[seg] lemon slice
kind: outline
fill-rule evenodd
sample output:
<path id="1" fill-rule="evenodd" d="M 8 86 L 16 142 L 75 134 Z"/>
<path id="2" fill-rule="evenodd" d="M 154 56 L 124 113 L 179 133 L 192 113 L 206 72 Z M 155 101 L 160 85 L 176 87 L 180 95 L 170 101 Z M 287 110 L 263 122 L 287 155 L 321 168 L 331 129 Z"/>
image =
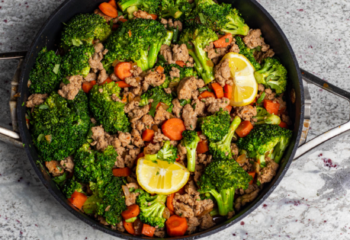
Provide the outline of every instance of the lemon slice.
<path id="1" fill-rule="evenodd" d="M 141 157 L 138 161 L 136 170 L 137 180 L 139 184 L 143 189 L 149 193 L 162 194 L 166 195 L 177 192 L 179 190 L 186 184 L 190 176 L 190 172 L 182 165 L 176 162 L 172 164 L 165 161 L 160 160 L 156 161 L 147 160 Z"/>
<path id="2" fill-rule="evenodd" d="M 233 87 L 232 97 L 230 101 L 230 105 L 236 107 L 248 105 L 254 101 L 256 97 L 258 90 L 258 85 L 255 79 L 254 74 L 255 69 L 248 59 L 244 56 L 240 54 L 231 52 L 224 56 L 222 60 L 229 59 L 229 64 L 231 72 L 231 76 L 234 81 Z"/>

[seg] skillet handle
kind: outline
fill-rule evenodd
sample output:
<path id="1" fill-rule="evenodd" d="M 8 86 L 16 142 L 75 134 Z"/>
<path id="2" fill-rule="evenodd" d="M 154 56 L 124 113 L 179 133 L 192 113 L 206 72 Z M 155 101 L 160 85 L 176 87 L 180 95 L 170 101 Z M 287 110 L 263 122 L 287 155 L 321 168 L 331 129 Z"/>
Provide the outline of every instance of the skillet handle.
<path id="1" fill-rule="evenodd" d="M 12 122 L 13 131 L 0 127 L 0 141 L 2 141 L 18 147 L 23 147 L 23 143 L 21 142 L 20 137 L 18 133 L 18 129 L 16 116 L 17 100 L 18 95 L 17 91 L 19 79 L 20 71 L 26 52 L 12 52 L 8 53 L 0 53 L 0 60 L 9 60 L 18 59 L 19 61 L 14 77 L 12 78 L 11 85 L 11 95 L 9 104 L 10 106 L 10 110 Z"/>
<path id="2" fill-rule="evenodd" d="M 309 127 L 310 123 L 311 98 L 308 89 L 308 83 L 311 83 L 333 94 L 343 98 L 350 102 L 350 93 L 331 84 L 304 70 L 301 69 L 304 84 L 305 100 L 305 112 L 304 129 L 307 125 L 307 129 Z M 328 131 L 305 143 L 300 141 L 299 147 L 295 155 L 294 161 L 304 156 L 308 153 L 310 153 L 314 150 L 319 146 L 326 142 L 334 141 L 341 137 L 345 135 L 350 134 L 350 120 L 346 123 L 338 126 Z M 306 141 L 306 138 L 308 129 L 307 130 L 305 136 L 303 128 L 302 140 Z"/>

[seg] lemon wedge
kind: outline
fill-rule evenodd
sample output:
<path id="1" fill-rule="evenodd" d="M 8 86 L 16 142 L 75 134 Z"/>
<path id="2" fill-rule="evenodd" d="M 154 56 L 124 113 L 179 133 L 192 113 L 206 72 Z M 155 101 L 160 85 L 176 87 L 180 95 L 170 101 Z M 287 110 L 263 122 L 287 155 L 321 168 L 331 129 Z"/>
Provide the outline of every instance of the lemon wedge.
<path id="1" fill-rule="evenodd" d="M 138 161 L 136 170 L 137 180 L 139 184 L 143 189 L 149 193 L 162 194 L 166 195 L 177 192 L 179 190 L 186 184 L 190 176 L 190 172 L 182 165 L 176 162 L 172 164 L 165 161 L 158 160 L 156 161 L 147 160 L 141 157 Z"/>
<path id="2" fill-rule="evenodd" d="M 230 52 L 223 57 L 222 61 L 229 58 L 229 64 L 231 72 L 231 76 L 234 81 L 232 92 L 232 97 L 230 101 L 230 106 L 238 107 L 248 105 L 254 101 L 256 97 L 258 90 L 258 85 L 255 79 L 254 74 L 255 70 L 253 66 L 247 58 L 241 54 Z"/>

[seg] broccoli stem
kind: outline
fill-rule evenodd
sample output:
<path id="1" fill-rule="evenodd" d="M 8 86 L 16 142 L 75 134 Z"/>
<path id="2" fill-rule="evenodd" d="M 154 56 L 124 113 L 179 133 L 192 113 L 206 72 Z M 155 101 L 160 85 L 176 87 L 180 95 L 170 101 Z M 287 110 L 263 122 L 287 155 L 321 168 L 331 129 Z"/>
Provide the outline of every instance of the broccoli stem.
<path id="1" fill-rule="evenodd" d="M 196 44 L 194 45 L 196 54 L 199 60 L 199 62 L 202 66 L 203 67 L 203 71 L 201 74 L 203 81 L 207 84 L 214 80 L 213 65 L 212 61 L 207 57 L 207 52 L 203 51 L 205 50 Z"/>
<path id="2" fill-rule="evenodd" d="M 172 43 L 175 43 L 173 44 L 177 43 L 179 38 L 180 32 L 178 29 L 178 28 L 179 27 L 173 29 L 173 36 Z"/>
<path id="3" fill-rule="evenodd" d="M 142 3 L 142 0 L 130 0 L 124 3 L 118 2 L 118 4 L 120 8 L 123 12 L 128 8 L 132 6 L 136 6 Z"/>
<path id="4" fill-rule="evenodd" d="M 168 29 L 167 34 L 167 35 L 163 44 L 170 46 L 171 44 L 171 42 L 174 36 L 174 31 L 169 31 Z"/>
<path id="5" fill-rule="evenodd" d="M 133 13 L 137 11 L 138 10 L 137 6 L 132 6 L 128 8 L 127 9 L 128 17 L 129 19 L 133 19 L 134 17 Z"/>
<path id="6" fill-rule="evenodd" d="M 187 152 L 187 158 L 188 164 L 187 162 L 187 167 L 190 172 L 195 172 L 196 160 L 196 148 L 187 148 L 186 146 Z"/>
<path id="7" fill-rule="evenodd" d="M 220 193 L 213 189 L 209 191 L 216 200 L 218 207 L 218 211 L 221 216 L 227 216 L 229 212 L 233 211 L 234 197 L 235 189 L 233 188 L 229 188 L 227 189 L 221 190 Z"/>
<path id="8" fill-rule="evenodd" d="M 148 69 L 152 69 L 155 64 L 157 60 L 157 57 L 163 43 L 162 40 L 151 45 L 149 50 L 148 59 Z"/>
<path id="9" fill-rule="evenodd" d="M 200 61 L 199 59 L 193 50 L 189 49 L 188 48 L 189 55 L 193 58 L 195 62 L 195 66 L 196 70 L 198 73 L 198 74 L 202 74 L 203 70 L 203 68 L 201 64 L 200 65 Z"/>
<path id="10" fill-rule="evenodd" d="M 138 66 L 144 71 L 148 70 L 149 69 L 148 56 L 148 52 L 144 50 L 141 51 L 141 55 L 140 59 L 139 59 L 135 61 Z"/>

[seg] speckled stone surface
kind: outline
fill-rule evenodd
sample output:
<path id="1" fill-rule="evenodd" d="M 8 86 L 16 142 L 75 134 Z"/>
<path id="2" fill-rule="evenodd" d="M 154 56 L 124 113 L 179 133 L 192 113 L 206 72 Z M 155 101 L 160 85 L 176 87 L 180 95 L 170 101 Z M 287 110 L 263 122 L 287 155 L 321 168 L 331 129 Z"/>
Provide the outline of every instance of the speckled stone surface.
<path id="1" fill-rule="evenodd" d="M 322 147 L 315 153 L 292 164 L 287 174 L 275 191 L 260 207 L 238 224 L 206 239 L 350 239 L 350 203 L 348 190 L 350 189 L 350 137 L 345 137 L 336 143 Z M 260 0 L 259 2 L 269 11 L 283 29 L 293 47 L 301 67 L 336 85 L 350 91 L 350 2 L 346 0 L 335 1 L 331 0 Z M 108 235 L 93 229 L 70 214 L 51 197 L 39 181 L 27 160 L 25 152 L 0 142 L 0 239 L 104 239 L 113 239 Z M 0 52 L 26 50 L 29 46 L 35 33 L 54 9 L 63 2 L 58 0 L 0 0 Z M 349 103 L 311 85 L 310 89 L 313 101 L 312 112 L 311 138 L 329 129 L 347 121 L 349 117 Z M 10 127 L 8 103 L 10 86 L 9 82 L 16 67 L 16 61 L 1 61 L 0 66 L 0 127 Z"/>

